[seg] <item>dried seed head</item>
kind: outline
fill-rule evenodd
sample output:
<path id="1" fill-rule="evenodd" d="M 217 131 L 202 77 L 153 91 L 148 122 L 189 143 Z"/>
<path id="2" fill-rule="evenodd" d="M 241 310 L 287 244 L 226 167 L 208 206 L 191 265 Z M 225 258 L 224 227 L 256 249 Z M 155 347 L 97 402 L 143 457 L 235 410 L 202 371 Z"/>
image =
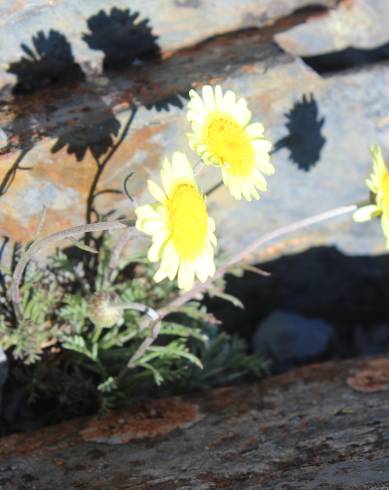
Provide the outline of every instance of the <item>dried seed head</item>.
<path id="1" fill-rule="evenodd" d="M 111 327 L 123 319 L 122 313 L 122 309 L 118 307 L 119 299 L 115 293 L 101 292 L 97 292 L 91 298 L 88 307 L 88 317 L 98 328 L 107 328 Z"/>

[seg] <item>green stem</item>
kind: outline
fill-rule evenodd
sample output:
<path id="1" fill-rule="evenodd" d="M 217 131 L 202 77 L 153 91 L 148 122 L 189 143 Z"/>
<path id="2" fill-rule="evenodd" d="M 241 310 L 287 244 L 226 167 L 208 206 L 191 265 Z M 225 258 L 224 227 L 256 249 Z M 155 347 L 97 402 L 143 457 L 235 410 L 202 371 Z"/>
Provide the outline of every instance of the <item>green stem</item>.
<path id="1" fill-rule="evenodd" d="M 95 327 L 95 331 L 92 337 L 92 342 L 93 344 L 97 343 L 100 337 L 104 327 L 96 326 Z"/>

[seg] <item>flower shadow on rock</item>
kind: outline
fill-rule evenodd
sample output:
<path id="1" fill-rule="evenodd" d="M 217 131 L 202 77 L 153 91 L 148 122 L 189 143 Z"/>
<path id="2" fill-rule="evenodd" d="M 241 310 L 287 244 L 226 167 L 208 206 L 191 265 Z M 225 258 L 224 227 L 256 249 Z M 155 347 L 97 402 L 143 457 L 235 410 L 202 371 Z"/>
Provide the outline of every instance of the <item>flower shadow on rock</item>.
<path id="1" fill-rule="evenodd" d="M 93 109 L 89 112 L 84 113 L 81 118 L 77 121 L 73 127 L 64 129 L 62 133 L 52 148 L 50 152 L 55 153 L 66 147 L 68 154 L 74 154 L 78 162 L 82 161 L 85 157 L 88 148 L 97 161 L 113 146 L 115 137 L 119 135 L 120 123 L 113 113 L 112 109 L 105 104 L 98 96 L 92 105 Z"/>
<path id="2" fill-rule="evenodd" d="M 50 121 L 48 117 L 35 118 L 29 107 L 35 104 L 28 98 L 29 103 L 26 103 L 28 97 L 34 92 L 53 85 L 62 85 L 77 81 L 81 81 L 85 79 L 84 73 L 74 59 L 71 47 L 65 36 L 52 28 L 47 34 L 39 30 L 32 38 L 31 47 L 26 44 L 21 45 L 24 54 L 19 61 L 11 62 L 6 72 L 16 75 L 17 80 L 12 90 L 14 97 L 10 105 L 14 115 L 13 121 L 5 128 L 7 135 L 17 142 L 17 147 L 21 150 L 15 161 L 9 168 L 0 182 L 0 196 L 4 195 L 10 188 L 19 170 L 31 170 L 33 167 L 23 167 L 21 163 L 34 145 L 34 134 L 45 134 Z"/>
<path id="3" fill-rule="evenodd" d="M 158 37 L 153 34 L 149 18 L 141 19 L 139 12 L 132 12 L 128 9 L 119 9 L 115 7 L 108 13 L 102 10 L 89 18 L 87 22 L 90 33 L 83 34 L 83 38 L 90 48 L 104 53 L 103 70 L 106 76 L 116 73 L 121 69 L 134 68 L 137 80 L 134 80 L 134 91 L 133 98 L 129 103 L 137 102 L 137 106 L 143 105 L 147 110 L 154 109 L 158 111 L 169 111 L 171 107 L 183 108 L 186 93 L 173 94 L 160 91 L 158 86 L 145 79 L 139 80 L 139 71 L 141 66 L 161 63 L 161 51 L 157 41 Z"/>
<path id="4" fill-rule="evenodd" d="M 150 110 L 154 108 L 157 112 L 166 111 L 170 111 L 171 107 L 175 107 L 179 109 L 183 109 L 185 101 L 189 100 L 188 90 L 179 94 L 174 94 L 174 95 L 163 98 L 151 103 L 145 103 L 144 105 L 147 110 Z"/>
<path id="5" fill-rule="evenodd" d="M 123 191 L 116 189 L 105 189 L 98 192 L 97 189 L 105 168 L 109 163 L 120 142 L 115 144 L 115 140 L 118 136 L 120 131 L 121 125 L 110 107 L 106 105 L 100 97 L 96 96 L 96 98 L 91 105 L 94 109 L 89 112 L 84 113 L 72 128 L 65 129 L 51 149 L 51 153 L 56 153 L 64 148 L 67 148 L 67 153 L 74 156 L 80 162 L 84 159 L 88 150 L 91 152 L 96 164 L 96 171 L 91 183 L 86 202 L 86 222 L 91 222 L 94 215 L 97 220 L 102 218 L 96 209 L 95 200 L 98 195 L 107 194 L 121 194 Z M 121 140 L 129 130 L 129 124 L 121 136 Z"/>
<path id="6" fill-rule="evenodd" d="M 289 112 L 285 116 L 287 120 L 286 126 L 288 130 L 288 135 L 275 143 L 273 153 L 283 148 L 287 148 L 290 153 L 290 159 L 302 170 L 308 172 L 320 159 L 321 151 L 326 141 L 322 134 L 322 128 L 325 121 L 324 117 L 320 118 L 318 106 L 313 94 L 307 95 L 304 94 L 301 101 L 297 101 Z"/>
<path id="7" fill-rule="evenodd" d="M 84 160 L 88 149 L 95 160 L 96 168 L 94 175 L 91 179 L 90 186 L 86 198 L 85 219 L 87 223 L 107 218 L 111 212 L 103 216 L 96 206 L 96 198 L 104 194 L 122 194 L 122 190 L 106 188 L 99 191 L 98 188 L 104 171 L 116 150 L 127 133 L 132 120 L 126 127 L 118 141 L 116 141 L 122 126 L 110 107 L 106 105 L 97 94 L 95 100 L 91 100 L 89 111 L 83 113 L 73 126 L 65 128 L 51 149 L 52 154 L 66 148 L 68 154 L 74 155 L 78 162 Z M 97 257 L 94 255 L 90 257 L 86 253 L 83 260 L 87 279 L 92 284 L 94 275 L 97 265 Z M 84 244 L 98 248 L 102 240 L 91 235 L 86 235 Z"/>
<path id="8" fill-rule="evenodd" d="M 13 89 L 14 94 L 27 93 L 42 87 L 59 83 L 68 83 L 71 81 L 80 81 L 85 79 L 84 74 L 79 65 L 75 62 L 71 47 L 65 36 L 56 30 L 51 29 L 47 35 L 42 30 L 32 37 L 32 48 L 23 43 L 21 47 L 26 56 L 23 56 L 19 61 L 11 63 L 7 71 L 17 76 L 17 82 Z"/>
<path id="9" fill-rule="evenodd" d="M 111 69 L 116 69 L 130 66 L 137 62 L 142 61 L 160 59 L 161 56 L 160 49 L 157 43 L 157 37 L 152 34 L 152 30 L 147 19 L 140 20 L 138 12 L 132 13 L 127 9 L 122 10 L 117 8 L 112 8 L 110 14 L 108 14 L 102 10 L 88 19 L 88 26 L 91 33 L 83 35 L 83 38 L 91 49 L 104 51 L 104 58 L 103 65 L 104 71 Z"/>

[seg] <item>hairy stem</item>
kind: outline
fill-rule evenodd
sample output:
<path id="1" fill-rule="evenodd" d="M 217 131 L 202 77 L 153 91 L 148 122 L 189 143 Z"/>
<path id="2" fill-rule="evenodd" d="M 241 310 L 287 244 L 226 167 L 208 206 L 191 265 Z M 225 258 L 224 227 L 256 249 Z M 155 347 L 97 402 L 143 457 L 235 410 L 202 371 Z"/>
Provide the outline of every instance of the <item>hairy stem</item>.
<path id="1" fill-rule="evenodd" d="M 128 120 L 123 130 L 121 135 L 116 143 L 112 147 L 109 152 L 104 158 L 101 163 L 97 157 L 95 157 L 97 166 L 97 170 L 88 195 L 87 203 L 86 220 L 88 224 L 92 218 L 92 214 L 94 207 L 94 201 L 96 197 L 97 186 L 98 186 L 101 176 L 106 166 L 114 155 L 120 146 L 123 142 L 129 131 L 131 125 L 134 119 L 137 112 L 137 108 L 135 106 L 132 110 Z"/>
<path id="2" fill-rule="evenodd" d="M 157 320 L 159 319 L 159 315 L 157 311 L 150 307 L 142 303 L 134 302 L 131 302 L 127 303 L 122 303 L 117 305 L 117 307 L 123 310 L 129 309 L 138 311 L 145 314 L 153 321 Z"/>
<path id="3" fill-rule="evenodd" d="M 131 358 L 128 364 L 128 367 L 133 367 L 138 359 L 139 359 L 155 339 L 159 333 L 161 321 L 158 312 L 152 308 L 145 305 L 141 303 L 127 303 L 122 305 L 118 305 L 123 309 L 130 309 L 139 311 L 146 314 L 151 320 L 149 327 L 151 332 L 139 348 L 134 354 Z M 154 329 L 157 325 L 157 331 Z M 144 347 L 141 349 L 142 345 Z"/>
<path id="4" fill-rule="evenodd" d="M 244 258 L 248 256 L 264 245 L 276 239 L 304 228 L 306 228 L 335 217 L 351 213 L 357 209 L 357 205 L 350 205 L 333 209 L 304 219 L 283 227 L 277 229 L 262 236 L 248 245 L 242 250 L 234 255 L 221 266 L 216 271 L 213 277 L 209 278 L 205 283 L 199 283 L 191 290 L 178 297 L 158 311 L 161 317 L 165 316 L 170 312 L 177 308 L 182 306 L 198 295 L 206 291 L 213 282 L 215 280 L 221 277 L 232 267 L 242 262 Z"/>
<path id="5" fill-rule="evenodd" d="M 132 228 L 128 228 L 122 235 L 119 239 L 116 245 L 113 250 L 110 258 L 109 263 L 104 275 L 103 284 L 103 289 L 105 289 L 110 283 L 114 272 L 118 266 L 121 255 L 124 249 L 127 244 L 131 239 L 136 231 Z"/>
<path id="6" fill-rule="evenodd" d="M 125 229 L 133 226 L 133 223 L 125 220 L 121 221 L 101 222 L 83 225 L 54 233 L 41 240 L 34 242 L 26 252 L 21 257 L 15 269 L 10 290 L 11 299 L 14 306 L 16 316 L 19 321 L 23 321 L 23 314 L 20 305 L 21 300 L 20 293 L 20 285 L 24 270 L 31 259 L 49 244 L 60 240 L 73 238 L 81 234 L 95 232 L 99 232 L 120 229 Z"/>
<path id="7" fill-rule="evenodd" d="M 165 316 L 181 307 L 194 298 L 206 292 L 215 280 L 221 277 L 232 267 L 240 263 L 246 257 L 254 252 L 260 247 L 276 239 L 294 232 L 314 225 L 332 218 L 351 213 L 357 209 L 357 205 L 353 205 L 343 206 L 303 219 L 291 224 L 277 229 L 264 235 L 251 243 L 239 252 L 234 255 L 215 271 L 215 275 L 203 283 L 197 283 L 195 287 L 179 296 L 165 306 L 158 310 L 158 318 L 153 321 L 151 325 L 151 334 L 145 339 L 131 358 L 128 364 L 129 368 L 135 367 L 137 361 L 146 351 L 158 336 L 161 326 L 161 322 Z"/>
<path id="8" fill-rule="evenodd" d="M 143 356 L 143 355 L 158 336 L 160 331 L 162 319 L 167 313 L 163 315 L 158 311 L 158 318 L 153 321 L 150 325 L 150 333 L 142 343 L 133 355 L 127 364 L 128 368 L 132 368 L 136 366 L 137 360 Z"/>

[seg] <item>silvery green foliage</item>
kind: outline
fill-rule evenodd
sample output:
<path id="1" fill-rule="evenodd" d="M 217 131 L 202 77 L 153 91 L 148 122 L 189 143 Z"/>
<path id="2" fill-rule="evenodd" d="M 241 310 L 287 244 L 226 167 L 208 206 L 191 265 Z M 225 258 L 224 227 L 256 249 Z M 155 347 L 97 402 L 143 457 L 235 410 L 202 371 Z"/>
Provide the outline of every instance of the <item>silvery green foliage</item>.
<path id="1" fill-rule="evenodd" d="M 100 246 L 94 273 L 95 281 L 91 284 L 86 281 L 84 263 L 70 254 L 58 251 L 43 272 L 31 264 L 27 270 L 21 292 L 25 320 L 17 326 L 9 301 L 5 300 L 0 313 L 0 344 L 5 348 L 13 366 L 24 365 L 24 380 L 31 393 L 31 400 L 52 399 L 61 406 L 65 414 L 99 409 L 103 411 L 132 401 L 155 395 L 157 385 L 159 393 L 168 393 L 234 381 L 246 375 L 262 375 L 262 365 L 256 358 L 247 355 L 243 341 L 218 332 L 215 319 L 199 301 L 192 301 L 163 321 L 158 339 L 138 360 L 134 368 L 128 370 L 127 363 L 149 332 L 148 323 L 140 312 L 125 309 L 121 320 L 108 328 L 95 327 L 88 315 L 89 300 L 95 291 L 102 291 L 111 252 L 109 240 L 105 239 Z M 112 273 L 107 293 L 119 298 L 123 303 L 136 302 L 146 304 L 156 309 L 165 304 L 177 294 L 176 283 L 168 281 L 157 284 L 153 281 L 154 267 L 140 253 L 123 258 Z M 213 290 L 214 296 L 223 297 L 237 304 L 235 299 L 224 293 L 225 282 L 220 280 Z M 11 271 L 2 268 L 3 285 L 10 285 Z"/>

